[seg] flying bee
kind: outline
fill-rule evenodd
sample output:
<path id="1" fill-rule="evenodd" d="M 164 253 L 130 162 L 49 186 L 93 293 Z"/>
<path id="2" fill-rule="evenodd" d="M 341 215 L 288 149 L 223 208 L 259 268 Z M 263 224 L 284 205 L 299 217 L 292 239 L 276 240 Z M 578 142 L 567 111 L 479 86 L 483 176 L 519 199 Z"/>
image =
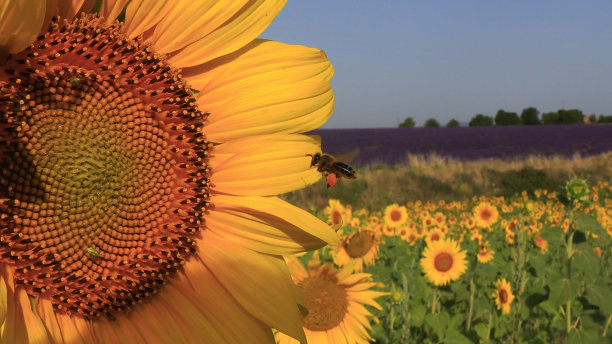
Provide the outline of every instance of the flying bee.
<path id="1" fill-rule="evenodd" d="M 355 172 L 353 168 L 347 164 L 336 160 L 333 156 L 325 153 L 317 153 L 313 154 L 307 154 L 307 156 L 311 156 L 312 160 L 310 165 L 311 167 L 315 166 L 317 167 L 317 171 L 322 173 L 326 177 L 327 181 L 327 187 L 334 186 L 339 178 L 344 177 L 350 179 L 355 179 L 356 177 Z"/>

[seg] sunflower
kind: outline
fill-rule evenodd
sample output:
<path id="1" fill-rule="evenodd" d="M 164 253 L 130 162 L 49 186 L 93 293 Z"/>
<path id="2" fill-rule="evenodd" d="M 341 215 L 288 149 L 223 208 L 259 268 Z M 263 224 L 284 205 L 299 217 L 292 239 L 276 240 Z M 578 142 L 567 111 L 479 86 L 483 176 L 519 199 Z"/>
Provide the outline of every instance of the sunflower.
<path id="1" fill-rule="evenodd" d="M 442 240 L 445 238 L 445 233 L 440 230 L 436 228 L 435 228 L 426 233 L 425 240 L 428 245 L 432 242 Z"/>
<path id="2" fill-rule="evenodd" d="M 458 279 L 466 270 L 467 266 L 465 250 L 460 250 L 459 244 L 455 241 L 450 239 L 442 239 L 444 240 L 433 241 L 428 244 L 424 250 L 420 263 L 426 278 L 436 286 L 443 286 Z"/>
<path id="3" fill-rule="evenodd" d="M 480 202 L 473 210 L 474 218 L 477 226 L 484 228 L 489 228 L 498 220 L 499 214 L 497 210 L 494 206 L 487 202 Z"/>
<path id="4" fill-rule="evenodd" d="M 510 283 L 504 278 L 501 279 L 498 279 L 495 283 L 495 290 L 492 295 L 495 301 L 497 309 L 502 311 L 502 314 L 510 314 L 510 307 L 513 302 L 515 297 L 512 293 Z"/>
<path id="5" fill-rule="evenodd" d="M 381 235 L 379 232 L 364 228 L 340 238 L 339 246 L 332 245 L 330 247 L 334 261 L 338 266 L 344 266 L 354 261 L 357 263 L 354 266 L 355 271 L 362 271 L 365 266 L 373 265 L 378 258 L 378 255 L 381 242 Z"/>
<path id="6" fill-rule="evenodd" d="M 345 224 L 349 224 L 351 222 L 352 214 L 352 210 L 350 206 L 343 206 L 339 200 L 331 199 L 328 202 L 328 206 L 324 209 L 323 213 L 327 216 L 329 225 L 330 224 L 335 228 L 339 228 Z"/>
<path id="7" fill-rule="evenodd" d="M 384 221 L 386 225 L 391 227 L 396 228 L 402 225 L 407 221 L 408 217 L 407 208 L 403 206 L 399 206 L 398 204 L 393 204 L 386 207 L 384 213 Z"/>
<path id="8" fill-rule="evenodd" d="M 334 70 L 321 50 L 256 39 L 283 7 L 285 0 L 215 1 L 102 1 L 99 14 L 89 14 L 94 1 L 0 1 L 0 250 L 0 342 L 123 343 L 147 342 L 214 343 L 273 342 L 271 327 L 305 341 L 297 308 L 301 301 L 282 256 L 314 249 L 339 240 L 333 230 L 310 214 L 273 196 L 312 184 L 321 177 L 305 154 L 320 151 L 319 138 L 300 135 L 323 124 L 332 112 L 333 96 L 329 82 Z M 125 24 L 114 20 L 123 11 Z"/>
<path id="9" fill-rule="evenodd" d="M 487 242 L 480 241 L 477 256 L 477 260 L 481 263 L 487 263 L 493 259 L 495 251 L 491 249 L 490 248 L 490 244 Z"/>
<path id="10" fill-rule="evenodd" d="M 337 271 L 328 263 L 321 265 L 316 251 L 308 264 L 308 273 L 299 261 L 288 257 L 288 261 L 292 276 L 305 300 L 307 312 L 303 312 L 302 325 L 309 343 L 368 343 L 373 340 L 368 333 L 371 329 L 370 321 L 379 322 L 364 306 L 369 305 L 379 310 L 383 308 L 374 300 L 389 293 L 372 290 L 378 283 L 372 282 L 372 275 L 365 273 L 353 274 L 350 265 Z M 296 340 L 280 332 L 274 332 L 278 344 L 298 344 Z"/>

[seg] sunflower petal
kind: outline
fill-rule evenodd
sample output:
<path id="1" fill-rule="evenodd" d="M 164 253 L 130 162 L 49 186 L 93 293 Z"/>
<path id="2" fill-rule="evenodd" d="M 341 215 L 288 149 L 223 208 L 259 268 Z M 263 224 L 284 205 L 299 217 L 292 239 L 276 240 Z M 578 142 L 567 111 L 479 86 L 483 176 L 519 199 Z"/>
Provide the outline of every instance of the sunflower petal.
<path id="1" fill-rule="evenodd" d="M 55 312 L 53 308 L 52 304 L 50 300 L 46 298 L 41 297 L 37 298 L 35 307 L 36 311 L 44 325 L 52 343 L 60 343 L 64 342 L 62 335 L 61 329 L 57 320 L 55 316 Z"/>
<path id="2" fill-rule="evenodd" d="M 201 109 L 210 113 L 206 130 L 207 138 L 214 142 L 223 142 L 246 136 L 280 132 L 297 133 L 313 130 L 327 121 L 333 110 L 334 98 L 329 81 L 333 74 L 333 68 L 322 51 L 301 46 L 295 46 L 269 41 L 258 40 L 240 51 L 212 62 L 207 68 L 213 68 L 207 71 L 199 67 L 186 71 L 187 79 L 191 78 L 201 90 L 198 96 L 198 104 Z"/>
<path id="3" fill-rule="evenodd" d="M 246 311 L 211 272 L 198 257 L 194 257 L 184 265 L 185 275 L 180 277 L 179 283 L 173 284 L 178 290 L 186 295 L 190 295 L 193 303 L 211 323 L 214 327 L 214 331 L 218 331 L 219 340 L 205 340 L 201 342 L 220 343 L 257 343 L 272 342 L 270 327 L 254 317 Z"/>
<path id="4" fill-rule="evenodd" d="M 209 61 L 220 56 L 228 54 L 241 48 L 254 39 L 263 32 L 280 11 L 286 2 L 286 0 L 250 0 L 242 8 L 215 30 L 181 50 L 169 58 L 169 62 L 176 67 L 181 68 L 198 65 Z"/>
<path id="5" fill-rule="evenodd" d="M 156 27 L 151 38 L 154 47 L 157 52 L 165 54 L 181 49 L 197 41 L 205 38 L 220 27 L 240 10 L 247 2 L 247 0 L 233 0 L 229 1 L 207 0 L 194 0 L 174 3 L 172 7 L 163 16 Z"/>
<path id="6" fill-rule="evenodd" d="M 278 218 L 283 220 L 287 223 L 296 227 L 330 244 L 338 243 L 339 239 L 336 233 L 331 227 L 303 209 L 294 206 L 276 197 L 269 197 L 245 196 L 213 195 L 209 201 L 217 208 L 234 209 L 258 216 L 263 213 L 267 217 Z"/>
<path id="7" fill-rule="evenodd" d="M 0 273 L 0 327 L 4 324 L 5 318 L 7 311 L 7 287 L 3 277 Z"/>
<path id="8" fill-rule="evenodd" d="M 28 47 L 35 39 L 41 29 L 45 18 L 46 10 L 46 2 L 37 0 L 0 0 L 0 59 L 3 54 L 12 53 L 16 53 Z"/>
<path id="9" fill-rule="evenodd" d="M 206 102 L 215 99 L 217 93 L 232 84 L 241 80 L 256 79 L 262 82 L 282 80 L 286 83 L 305 81 L 329 81 L 333 74 L 333 67 L 322 50 L 299 45 L 293 45 L 262 39 L 256 39 L 237 51 L 201 65 L 183 69 L 183 76 L 190 84 L 194 88 L 202 92 L 205 97 Z"/>
<path id="10" fill-rule="evenodd" d="M 321 173 L 310 166 L 311 158 L 306 155 L 309 153 L 313 154 L 320 151 L 320 142 L 318 137 L 311 137 L 303 135 L 292 135 L 280 134 L 278 135 L 264 135 L 264 137 L 250 137 L 234 142 L 228 147 L 219 146 L 218 150 L 223 160 L 220 164 L 212 159 L 211 167 L 215 171 L 211 177 L 211 181 L 216 191 L 223 193 L 241 195 L 274 195 L 284 193 L 303 188 L 316 182 L 321 178 Z M 232 150 L 239 151 L 231 157 Z M 269 148 L 273 145 L 274 149 Z"/>
<path id="11" fill-rule="evenodd" d="M 126 12 L 125 23 L 124 27 L 128 37 L 133 38 L 145 32 L 155 25 L 167 15 L 172 9 L 180 6 L 186 3 L 196 3 L 191 1 L 176 3 L 172 1 L 146 0 L 133 0 L 127 5 Z"/>
<path id="12" fill-rule="evenodd" d="M 278 330 L 304 342 L 306 341 L 305 335 L 302 328 L 297 305 L 295 301 L 291 278 L 282 257 L 265 255 L 234 245 L 211 233 L 207 233 L 199 243 L 199 255 L 204 263 L 242 306 L 254 316 L 270 326 Z M 270 288 L 271 282 L 276 288 Z"/>
<path id="13" fill-rule="evenodd" d="M 72 20 L 79 12 L 91 12 L 92 9 L 96 2 L 95 0 L 63 0 L 58 2 L 58 9 L 57 13 L 60 17 L 68 20 Z"/>
<path id="14" fill-rule="evenodd" d="M 324 243 L 318 238 L 307 233 L 277 217 L 267 216 L 261 213 L 254 213 L 248 214 L 228 208 L 222 208 L 218 207 L 208 213 L 206 220 L 207 229 L 224 237 L 232 240 L 247 248 L 267 254 L 283 255 L 294 254 L 316 249 L 321 247 Z"/>
<path id="15" fill-rule="evenodd" d="M 102 0 L 101 12 L 99 13 L 106 19 L 106 23 L 109 24 L 113 22 L 116 19 L 126 6 L 129 0 Z"/>

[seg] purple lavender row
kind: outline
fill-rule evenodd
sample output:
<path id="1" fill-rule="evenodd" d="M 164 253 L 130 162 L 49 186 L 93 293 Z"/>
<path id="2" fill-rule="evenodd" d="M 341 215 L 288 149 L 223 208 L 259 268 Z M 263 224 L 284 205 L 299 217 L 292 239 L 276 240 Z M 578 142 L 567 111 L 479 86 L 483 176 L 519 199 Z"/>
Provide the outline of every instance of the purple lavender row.
<path id="1" fill-rule="evenodd" d="M 570 157 L 577 153 L 586 156 L 612 151 L 612 125 L 540 125 L 536 126 L 472 127 L 438 128 L 385 128 L 363 129 L 320 129 L 310 133 L 322 136 L 323 151 L 331 154 L 353 157 L 344 161 L 357 166 L 363 166 L 380 163 L 393 165 L 404 162 L 408 154 L 427 155 L 433 153 L 443 156 L 466 160 L 485 158 L 511 159 L 533 154 L 546 156 L 555 155 Z"/>

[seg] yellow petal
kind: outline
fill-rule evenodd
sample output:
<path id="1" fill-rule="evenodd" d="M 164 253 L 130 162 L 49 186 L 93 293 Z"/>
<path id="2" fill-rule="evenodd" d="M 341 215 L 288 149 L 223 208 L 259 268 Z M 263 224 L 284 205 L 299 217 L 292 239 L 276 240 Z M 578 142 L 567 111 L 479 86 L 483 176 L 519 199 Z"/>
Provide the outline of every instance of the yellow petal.
<path id="1" fill-rule="evenodd" d="M 154 33 L 150 39 L 156 52 L 165 54 L 171 52 L 181 49 L 199 40 L 203 39 L 221 26 L 245 6 L 248 0 L 232 0 L 228 1 L 210 0 L 192 0 L 190 1 L 182 1 L 174 4 L 163 16 L 156 27 Z"/>
<path id="2" fill-rule="evenodd" d="M 2 275 L 0 275 L 0 325 L 1 327 L 4 323 L 7 310 L 7 289 L 6 284 Z"/>
<path id="3" fill-rule="evenodd" d="M 288 223 L 330 244 L 337 244 L 339 240 L 335 231 L 328 225 L 303 209 L 294 206 L 276 197 L 258 197 L 254 196 L 248 197 L 244 197 L 224 195 L 213 195 L 209 201 L 217 208 L 233 209 L 257 216 L 264 214 L 269 217 L 275 217 Z"/>
<path id="4" fill-rule="evenodd" d="M 48 343 L 49 339 L 47 335 L 46 330 L 40 318 L 33 312 L 30 300 L 26 292 L 22 287 L 18 287 L 13 290 L 10 284 L 8 287 L 6 320 L 2 328 L 2 333 L 0 338 L 2 343 Z"/>
<path id="5" fill-rule="evenodd" d="M 200 91 L 202 96 L 206 95 L 206 103 L 215 98 L 215 94 L 233 83 L 246 79 L 252 79 L 268 82 L 282 79 L 286 83 L 290 83 L 302 81 L 329 81 L 333 74 L 333 67 L 322 50 L 299 45 L 293 45 L 261 39 L 255 39 L 246 46 L 235 52 L 218 58 L 206 64 L 183 69 L 183 77 L 189 82 L 190 86 Z"/>
<path id="6" fill-rule="evenodd" d="M 46 12 L 46 2 L 38 0 L 0 0 L 0 60 L 3 54 L 12 53 L 17 53 L 29 46 L 35 39 L 40 31 L 43 24 Z"/>
<path id="7" fill-rule="evenodd" d="M 279 255 L 285 255 L 298 253 L 317 249 L 326 244 L 318 238 L 307 233 L 280 218 L 263 213 L 246 213 L 235 210 L 231 208 L 217 207 L 210 210 L 206 217 L 206 229 L 212 231 L 227 239 L 238 243 L 243 246 L 263 253 Z"/>
<path id="8" fill-rule="evenodd" d="M 261 134 L 281 132 L 296 133 L 310 131 L 325 123 L 332 113 L 334 101 L 333 93 L 329 81 L 333 74 L 333 68 L 322 51 L 301 46 L 289 45 L 271 41 L 257 40 L 238 52 L 221 58 L 206 65 L 186 70 L 187 79 L 196 83 L 195 87 L 200 89 L 198 96 L 198 104 L 201 109 L 210 113 L 208 125 L 204 128 L 209 140 L 216 142 L 224 142 L 241 137 Z"/>
<path id="9" fill-rule="evenodd" d="M 79 12 L 84 12 L 89 13 L 92 9 L 96 2 L 95 0 L 60 0 L 58 3 L 58 9 L 57 13 L 60 17 L 68 20 L 72 20 Z"/>
<path id="10" fill-rule="evenodd" d="M 305 342 L 306 340 L 301 324 L 297 304 L 294 298 L 293 285 L 285 263 L 281 256 L 269 256 L 246 249 L 227 241 L 209 232 L 205 232 L 198 244 L 200 257 L 213 274 L 244 308 L 254 316 L 270 326 L 297 339 Z"/>
<path id="11" fill-rule="evenodd" d="M 110 24 L 116 19 L 126 6 L 128 0 L 102 0 L 102 5 L 100 11 L 101 15 L 106 18 L 106 24 Z"/>
<path id="12" fill-rule="evenodd" d="M 182 49 L 169 58 L 169 62 L 176 67 L 181 68 L 198 65 L 209 61 L 217 57 L 230 53 L 239 49 L 254 39 L 263 32 L 280 11 L 287 0 L 251 0 L 238 11 L 238 12 L 216 29 L 200 39 Z"/>
<path id="13" fill-rule="evenodd" d="M 223 193 L 238 195 L 258 195 L 263 196 L 280 194 L 303 188 L 312 184 L 320 179 L 321 175 L 316 168 L 310 166 L 312 158 L 306 155 L 320 151 L 320 143 L 317 138 L 304 135 L 278 134 L 274 135 L 265 135 L 264 140 L 260 137 L 251 137 L 242 139 L 232 147 L 239 146 L 243 149 L 218 165 L 211 163 L 214 172 L 211 179 L 215 191 Z M 222 148 L 226 144 L 218 146 L 222 152 L 227 151 Z M 221 158 L 227 158 L 223 154 Z"/>
<path id="14" fill-rule="evenodd" d="M 61 343 L 64 341 L 62 335 L 61 329 L 55 316 L 55 312 L 51 302 L 48 298 L 38 297 L 35 305 L 36 313 L 38 314 L 46 329 L 50 339 L 52 342 Z"/>
<path id="15" fill-rule="evenodd" d="M 184 266 L 185 275 L 179 275 L 179 282 L 171 284 L 179 291 L 189 296 L 194 304 L 213 325 L 214 331 L 218 331 L 219 340 L 201 340 L 205 343 L 273 343 L 272 334 L 269 327 L 246 311 L 211 272 L 197 256 L 187 262 Z"/>
<path id="16" fill-rule="evenodd" d="M 166 16 L 168 15 L 172 8 L 175 8 L 186 3 L 195 3 L 190 1 L 182 2 L 178 4 L 172 1 L 146 0 L 134 0 L 127 5 L 126 12 L 125 23 L 124 27 L 128 37 L 133 38 L 145 32 L 155 25 Z"/>

